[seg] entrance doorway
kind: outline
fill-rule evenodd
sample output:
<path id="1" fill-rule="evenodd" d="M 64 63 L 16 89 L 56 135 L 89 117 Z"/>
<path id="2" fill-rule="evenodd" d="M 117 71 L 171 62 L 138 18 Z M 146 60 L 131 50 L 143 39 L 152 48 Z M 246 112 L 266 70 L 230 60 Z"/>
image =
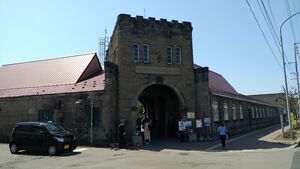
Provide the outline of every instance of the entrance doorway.
<path id="1" fill-rule="evenodd" d="M 177 137 L 177 121 L 179 117 L 179 100 L 176 94 L 171 88 L 164 85 L 151 85 L 144 90 L 140 95 L 138 99 L 142 107 L 138 113 L 138 118 L 144 119 L 147 115 L 152 122 L 151 127 L 151 136 L 154 138 L 168 138 Z"/>

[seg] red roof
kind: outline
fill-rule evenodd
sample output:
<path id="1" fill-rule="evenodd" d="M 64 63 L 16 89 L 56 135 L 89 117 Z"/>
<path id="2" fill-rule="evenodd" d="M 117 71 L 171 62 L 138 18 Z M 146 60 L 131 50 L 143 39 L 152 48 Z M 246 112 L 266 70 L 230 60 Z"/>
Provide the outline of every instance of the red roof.
<path id="1" fill-rule="evenodd" d="M 19 88 L 29 87 L 48 86 L 67 84 L 73 84 L 79 81 L 80 78 L 83 73 L 92 60 L 96 55 L 95 53 L 87 53 L 89 54 L 84 54 L 72 56 L 53 59 L 44 60 L 4 65 L 0 69 L 0 76 L 1 78 L 0 89 Z"/>
<path id="2" fill-rule="evenodd" d="M 239 94 L 230 84 L 223 76 L 215 72 L 211 71 L 209 71 L 209 87 L 210 89 L 214 89 L 220 91 L 222 91 L 234 94 Z"/>
<path id="3" fill-rule="evenodd" d="M 50 86 L 46 86 L 34 87 L 25 88 L 5 89 L 0 89 L 0 98 L 13 97 L 26 96 L 39 95 L 69 93 L 85 92 L 96 91 L 100 91 L 104 90 L 104 82 L 105 76 L 106 75 L 102 74 L 89 79 L 73 84 L 66 84 Z"/>
<path id="4" fill-rule="evenodd" d="M 234 94 L 239 94 L 231 85 L 223 76 L 213 71 L 209 70 L 208 76 L 209 84 L 209 88 L 212 89 L 219 91 L 221 91 Z M 204 68 L 198 65 L 194 64 L 194 69 L 202 68 Z"/>
<path id="5" fill-rule="evenodd" d="M 5 65 L 0 68 L 0 77 L 1 81 L 0 86 L 0 98 L 9 97 L 36 95 L 77 92 L 104 90 L 104 75 L 96 53 L 89 53 L 87 54 L 83 54 L 59 58 L 36 61 Z"/>

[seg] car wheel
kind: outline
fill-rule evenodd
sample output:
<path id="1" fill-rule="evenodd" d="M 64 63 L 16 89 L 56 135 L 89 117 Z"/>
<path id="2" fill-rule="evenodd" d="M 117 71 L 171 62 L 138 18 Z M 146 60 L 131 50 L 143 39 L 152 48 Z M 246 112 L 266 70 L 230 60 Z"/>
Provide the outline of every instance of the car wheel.
<path id="1" fill-rule="evenodd" d="M 16 154 L 18 152 L 18 148 L 16 144 L 12 144 L 10 147 L 10 151 L 12 154 Z"/>
<path id="2" fill-rule="evenodd" d="M 54 145 L 50 145 L 48 148 L 48 154 L 51 155 L 55 155 L 57 152 L 56 146 Z"/>

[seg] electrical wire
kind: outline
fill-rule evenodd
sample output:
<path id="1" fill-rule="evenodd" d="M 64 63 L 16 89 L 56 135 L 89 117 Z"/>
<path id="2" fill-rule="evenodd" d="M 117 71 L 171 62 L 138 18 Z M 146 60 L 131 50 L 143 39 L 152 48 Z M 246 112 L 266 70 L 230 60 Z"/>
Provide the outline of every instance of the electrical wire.
<path id="1" fill-rule="evenodd" d="M 270 0 L 266 1 L 268 2 L 268 4 L 270 11 L 274 24 L 276 28 L 278 28 L 274 15 L 271 7 Z"/>
<path id="2" fill-rule="evenodd" d="M 293 4 L 294 10 L 295 13 L 299 11 L 300 11 L 300 5 L 298 10 L 297 11 L 297 6 L 296 2 L 300 3 L 299 2 L 299 0 L 295 1 L 297 0 L 293 0 Z M 296 25 L 296 28 L 300 28 L 299 23 L 299 19 L 297 18 L 295 18 L 296 22 L 295 21 Z M 297 32 L 299 37 L 300 35 L 300 29 L 296 29 L 296 34 Z"/>
<path id="3" fill-rule="evenodd" d="M 261 32 L 268 46 L 271 51 L 271 52 L 277 63 L 283 72 L 283 69 L 278 60 L 271 46 L 270 45 L 270 44 L 267 38 L 266 37 L 265 33 L 264 33 L 260 24 L 258 21 L 258 20 L 253 10 L 252 9 L 252 8 L 249 2 L 247 1 L 249 0 L 246 0 L 246 1 L 251 12 L 257 24 L 258 25 Z"/>
<path id="4" fill-rule="evenodd" d="M 269 16 L 266 10 L 264 12 L 262 7 L 258 0 L 256 0 L 260 10 L 264 18 L 264 19 L 267 24 L 269 30 L 272 36 L 277 48 L 279 53 L 281 52 L 279 45 L 280 43 L 279 44 L 279 39 L 270 20 Z M 262 3 L 262 0 L 261 1 Z"/>
<path id="5" fill-rule="evenodd" d="M 297 41 L 297 39 L 295 34 L 294 25 L 292 20 L 289 21 L 292 32 L 293 37 L 295 44 Z M 285 6 L 287 10 L 288 17 L 292 15 L 291 14 L 290 5 L 288 0 L 283 1 L 285 2 Z"/>

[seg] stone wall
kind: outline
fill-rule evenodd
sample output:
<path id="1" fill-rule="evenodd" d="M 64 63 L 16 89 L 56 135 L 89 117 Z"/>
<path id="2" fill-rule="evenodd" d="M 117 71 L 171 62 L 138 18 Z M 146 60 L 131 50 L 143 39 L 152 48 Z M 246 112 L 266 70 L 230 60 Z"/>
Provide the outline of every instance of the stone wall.
<path id="1" fill-rule="evenodd" d="M 247 101 L 218 96 L 211 93 L 209 87 L 209 82 L 208 75 L 209 69 L 206 67 L 200 67 L 195 70 L 195 78 L 197 106 L 197 118 L 203 119 L 204 118 L 211 118 L 212 123 L 211 127 L 207 128 L 203 127 L 198 134 L 200 137 L 205 138 L 210 137 L 217 138 L 218 136 L 216 132 L 219 122 L 223 122 L 229 130 L 231 134 L 236 134 L 258 128 L 263 127 L 274 124 L 279 123 L 279 110 L 277 107 L 264 104 L 254 103 Z M 218 102 L 219 120 L 214 120 L 214 117 L 212 113 L 212 102 L 214 101 Z M 224 120 L 224 110 L 223 103 L 227 103 L 228 107 L 228 120 Z M 233 113 L 233 104 L 236 108 L 236 117 L 234 120 Z M 252 107 L 255 107 L 255 118 L 252 118 Z M 240 105 L 242 106 L 243 118 L 240 117 Z M 273 112 L 273 116 L 269 117 L 267 110 Z M 260 109 L 264 115 L 260 115 L 257 118 L 257 113 L 261 114 L 260 113 Z M 258 110 L 256 113 L 256 108 L 258 108 Z"/>
<path id="2" fill-rule="evenodd" d="M 0 140 L 7 142 L 9 139 L 10 134 L 13 128 L 17 122 L 26 121 L 39 121 L 39 111 L 48 112 L 50 109 L 53 113 L 53 117 L 52 122 L 63 125 L 67 129 L 75 133 L 81 144 L 82 143 L 88 143 L 90 138 L 90 125 L 89 121 L 90 115 L 91 100 L 88 93 L 84 92 L 83 93 L 61 94 L 48 95 L 32 96 L 5 98 L 0 98 L 0 109 L 1 107 L 0 116 L 1 121 L 0 126 Z M 99 116 L 95 117 L 96 122 L 93 130 L 94 134 L 94 141 L 96 144 L 102 142 L 107 142 L 107 131 L 105 121 L 107 119 L 106 114 L 102 113 L 103 112 L 102 107 L 103 98 L 102 97 L 102 92 L 98 91 L 94 93 L 94 110 L 98 109 Z M 45 121 L 52 119 L 47 119 L 48 115 L 45 114 L 45 118 L 42 119 Z"/>

